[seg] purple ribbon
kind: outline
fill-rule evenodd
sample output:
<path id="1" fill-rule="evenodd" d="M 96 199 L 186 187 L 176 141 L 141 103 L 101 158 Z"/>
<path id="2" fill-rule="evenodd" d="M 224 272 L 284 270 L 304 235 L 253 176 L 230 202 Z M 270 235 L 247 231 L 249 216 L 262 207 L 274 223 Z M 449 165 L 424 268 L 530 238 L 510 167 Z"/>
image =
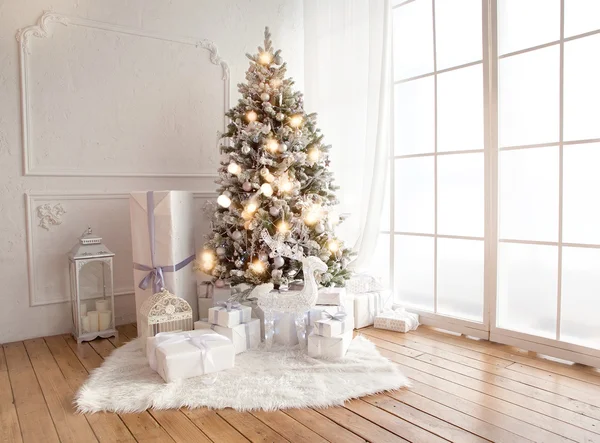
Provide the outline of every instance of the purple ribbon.
<path id="1" fill-rule="evenodd" d="M 216 307 L 219 307 L 221 310 L 226 308 L 227 312 L 231 312 L 233 310 L 241 310 L 241 304 L 237 302 L 222 301 L 215 304 Z"/>
<path id="2" fill-rule="evenodd" d="M 135 263 L 133 265 L 134 269 L 149 272 L 140 282 L 138 286 L 141 290 L 146 290 L 152 281 L 154 293 L 160 292 L 165 287 L 164 272 L 175 272 L 191 263 L 196 258 L 195 254 L 174 265 L 164 266 L 157 266 L 155 262 L 155 227 L 154 204 L 154 195 L 153 191 L 147 191 L 147 212 L 151 259 L 151 266 Z"/>

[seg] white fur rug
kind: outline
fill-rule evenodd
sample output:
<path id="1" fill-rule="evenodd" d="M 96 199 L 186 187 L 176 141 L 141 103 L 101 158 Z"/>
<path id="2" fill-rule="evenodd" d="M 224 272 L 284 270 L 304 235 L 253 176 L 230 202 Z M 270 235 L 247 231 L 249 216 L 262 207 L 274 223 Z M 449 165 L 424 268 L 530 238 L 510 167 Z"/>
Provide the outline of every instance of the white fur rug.
<path id="1" fill-rule="evenodd" d="M 250 351 L 237 355 L 234 368 L 219 373 L 212 384 L 208 384 L 199 377 L 179 381 L 167 384 L 149 366 L 141 351 L 139 340 L 135 340 L 114 351 L 106 360 L 102 366 L 94 371 L 76 395 L 75 402 L 79 411 L 84 412 L 110 411 L 115 412 L 139 412 L 149 408 L 164 409 L 186 407 L 234 408 L 238 410 L 273 410 L 287 408 L 326 407 L 341 404 L 348 399 L 407 386 L 408 381 L 395 364 L 380 355 L 373 344 L 360 335 L 354 339 L 345 358 L 337 361 L 320 360 L 311 358 L 302 350 L 294 348 Z"/>

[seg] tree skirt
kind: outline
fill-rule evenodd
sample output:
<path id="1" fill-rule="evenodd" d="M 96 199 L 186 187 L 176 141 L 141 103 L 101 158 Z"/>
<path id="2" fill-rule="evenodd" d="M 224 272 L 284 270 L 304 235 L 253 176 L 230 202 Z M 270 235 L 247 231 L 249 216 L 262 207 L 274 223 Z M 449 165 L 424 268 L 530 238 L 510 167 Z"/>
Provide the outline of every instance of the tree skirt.
<path id="1" fill-rule="evenodd" d="M 395 364 L 381 356 L 373 344 L 361 335 L 353 340 L 345 359 L 333 361 L 309 358 L 304 349 L 290 348 L 274 348 L 269 351 L 263 349 L 244 352 L 236 356 L 235 367 L 215 374 L 167 383 L 148 366 L 146 358 L 142 353 L 139 339 L 130 342 L 113 352 L 100 367 L 94 370 L 76 395 L 75 402 L 79 411 L 84 412 L 110 411 L 115 412 L 139 412 L 149 408 L 166 409 L 185 407 L 233 408 L 239 410 L 272 410 L 288 408 L 324 407 L 344 404 L 346 400 L 406 386 L 408 381 Z"/>

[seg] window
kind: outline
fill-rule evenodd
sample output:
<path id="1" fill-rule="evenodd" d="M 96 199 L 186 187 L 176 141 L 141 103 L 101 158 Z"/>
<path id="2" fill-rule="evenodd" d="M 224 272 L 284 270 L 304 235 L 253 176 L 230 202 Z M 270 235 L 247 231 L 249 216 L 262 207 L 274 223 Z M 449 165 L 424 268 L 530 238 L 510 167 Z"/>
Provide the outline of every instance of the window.
<path id="1" fill-rule="evenodd" d="M 414 309 L 430 319 L 494 332 L 545 344 L 544 339 L 562 343 L 600 349 L 600 225 L 600 57 L 600 2 L 591 0 L 407 0 L 393 6 L 394 108 L 394 146 L 390 161 L 389 210 L 382 224 L 378 256 L 389 258 L 391 264 L 386 277 L 394 289 L 396 301 Z"/>

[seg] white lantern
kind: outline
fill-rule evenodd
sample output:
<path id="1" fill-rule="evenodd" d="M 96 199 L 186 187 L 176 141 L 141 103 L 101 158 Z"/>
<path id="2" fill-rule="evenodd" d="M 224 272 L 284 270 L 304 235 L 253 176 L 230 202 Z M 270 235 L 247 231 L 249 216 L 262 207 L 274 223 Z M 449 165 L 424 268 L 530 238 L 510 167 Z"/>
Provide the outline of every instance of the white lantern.
<path id="1" fill-rule="evenodd" d="M 98 337 L 119 337 L 115 327 L 113 276 L 113 259 L 114 255 L 102 242 L 102 238 L 92 233 L 92 229 L 88 228 L 68 254 L 73 323 L 73 334 L 78 343 L 92 340 Z"/>

